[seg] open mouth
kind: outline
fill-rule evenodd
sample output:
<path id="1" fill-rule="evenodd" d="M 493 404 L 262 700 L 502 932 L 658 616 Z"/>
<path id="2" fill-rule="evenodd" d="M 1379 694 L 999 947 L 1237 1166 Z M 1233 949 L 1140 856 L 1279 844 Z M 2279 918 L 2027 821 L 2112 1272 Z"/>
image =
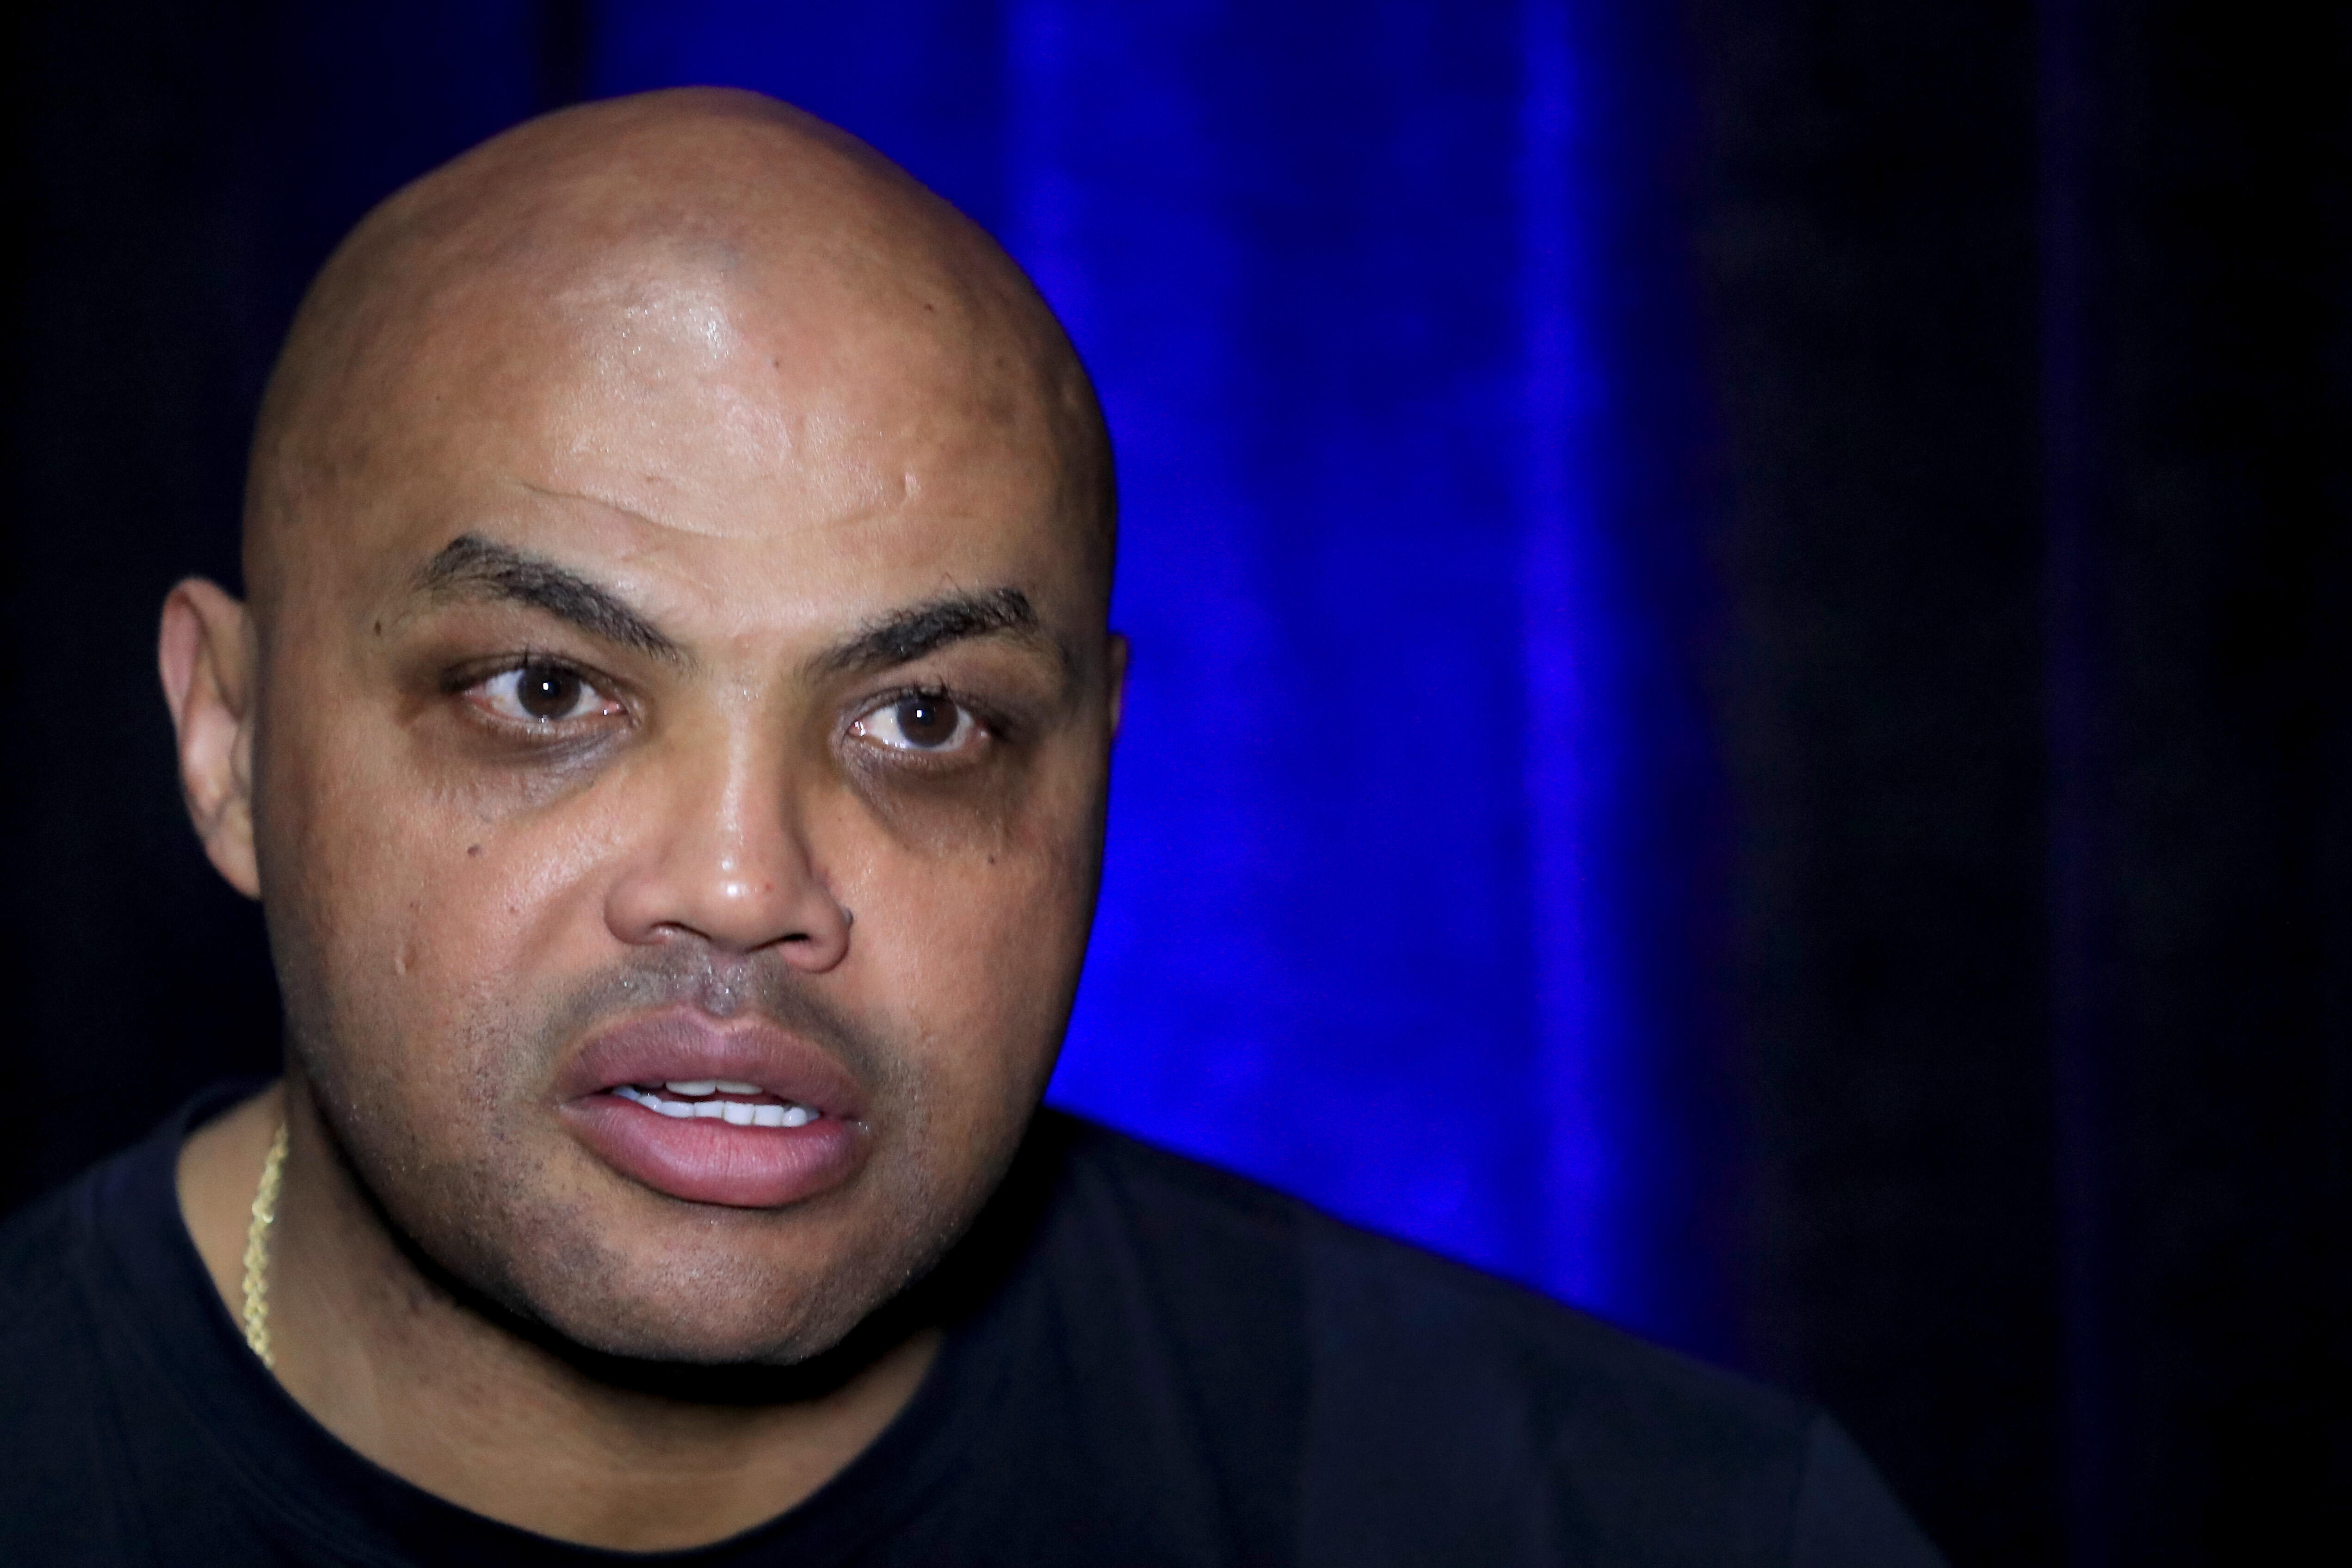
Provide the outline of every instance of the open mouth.
<path id="1" fill-rule="evenodd" d="M 736 1207 L 773 1208 L 794 1205 L 843 1184 L 863 1165 L 874 1140 L 865 1120 L 863 1086 L 833 1054 L 761 1018 L 717 1020 L 688 1007 L 669 1007 L 625 1018 L 595 1035 L 565 1067 L 555 1088 L 563 1121 L 589 1152 L 617 1174 L 673 1198 Z"/>
<path id="2" fill-rule="evenodd" d="M 772 1095 L 754 1084 L 733 1079 L 668 1080 L 656 1085 L 621 1084 L 608 1091 L 665 1116 L 678 1119 L 716 1119 L 734 1127 L 799 1128 L 819 1120 L 823 1113 L 814 1108 Z"/>

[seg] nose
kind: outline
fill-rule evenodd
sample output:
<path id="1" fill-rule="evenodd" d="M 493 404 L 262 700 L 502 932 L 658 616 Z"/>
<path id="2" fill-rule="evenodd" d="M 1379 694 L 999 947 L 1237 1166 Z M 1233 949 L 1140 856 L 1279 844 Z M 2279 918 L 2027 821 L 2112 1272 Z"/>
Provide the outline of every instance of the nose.
<path id="1" fill-rule="evenodd" d="M 851 917 L 831 889 L 791 796 L 784 771 L 739 754 L 710 769 L 677 771 L 645 838 L 608 892 L 605 920 L 614 937 L 636 946 L 694 939 L 735 953 L 771 950 L 793 967 L 814 974 L 832 970 L 847 955 Z"/>

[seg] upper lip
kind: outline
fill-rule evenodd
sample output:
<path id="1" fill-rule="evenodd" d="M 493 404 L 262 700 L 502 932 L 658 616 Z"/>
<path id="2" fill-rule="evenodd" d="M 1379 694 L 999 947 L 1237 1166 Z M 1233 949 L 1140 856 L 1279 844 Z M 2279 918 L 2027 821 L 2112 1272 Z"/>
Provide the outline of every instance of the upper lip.
<path id="1" fill-rule="evenodd" d="M 625 1017 L 599 1028 L 558 1075 L 558 1099 L 565 1102 L 626 1084 L 658 1085 L 666 1082 L 723 1079 L 753 1083 L 767 1092 L 844 1121 L 858 1121 L 863 1110 L 861 1089 L 855 1076 L 829 1052 L 762 1017 L 745 1016 L 719 1019 L 691 1006 L 669 1006 Z"/>

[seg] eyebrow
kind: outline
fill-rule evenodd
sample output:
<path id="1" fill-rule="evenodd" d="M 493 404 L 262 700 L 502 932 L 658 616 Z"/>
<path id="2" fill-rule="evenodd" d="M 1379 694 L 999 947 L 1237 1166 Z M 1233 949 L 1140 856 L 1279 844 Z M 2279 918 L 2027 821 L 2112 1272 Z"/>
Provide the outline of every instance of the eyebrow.
<path id="1" fill-rule="evenodd" d="M 551 561 L 470 533 L 456 538 L 421 568 L 415 580 L 417 592 L 435 597 L 478 597 L 512 602 L 538 608 L 610 642 L 679 664 L 690 661 L 683 647 L 613 592 Z M 1018 588 L 1005 586 L 982 592 L 950 594 L 889 614 L 811 660 L 813 672 L 826 676 L 865 672 L 909 663 L 951 644 L 978 637 L 1003 637 L 1052 646 L 1028 597 Z"/>
<path id="2" fill-rule="evenodd" d="M 979 637 L 1002 637 L 1052 647 L 1028 598 L 1018 589 L 1007 586 L 983 592 L 950 594 L 890 614 L 812 661 L 817 674 L 835 676 L 886 668 L 908 663 L 952 644 Z"/>
<path id="3" fill-rule="evenodd" d="M 471 597 L 508 601 L 537 608 L 609 642 L 673 662 L 687 662 L 684 647 L 613 592 L 551 561 L 468 533 L 453 540 L 421 568 L 415 580 L 416 591 L 432 597 Z"/>

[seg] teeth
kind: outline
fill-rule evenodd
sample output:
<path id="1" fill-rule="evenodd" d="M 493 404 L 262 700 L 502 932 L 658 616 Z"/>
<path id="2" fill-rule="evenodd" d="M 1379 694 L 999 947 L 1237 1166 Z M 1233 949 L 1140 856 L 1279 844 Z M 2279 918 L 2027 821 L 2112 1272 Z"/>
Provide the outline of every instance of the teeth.
<path id="1" fill-rule="evenodd" d="M 751 1095 L 761 1092 L 760 1086 L 747 1082 L 729 1080 L 712 1080 L 712 1086 L 717 1091 L 742 1095 Z"/>
<path id="2" fill-rule="evenodd" d="M 611 1091 L 672 1119 L 719 1119 L 730 1125 L 741 1127 L 799 1128 L 817 1121 L 821 1113 L 809 1107 L 794 1104 L 751 1104 L 711 1100 L 670 1100 L 632 1085 L 618 1085 Z M 703 1087 L 698 1082 L 666 1083 L 663 1088 L 679 1093 Z M 756 1089 L 746 1090 L 730 1082 L 717 1081 L 714 1088 L 730 1092 L 758 1092 Z"/>
<path id="3" fill-rule="evenodd" d="M 628 1085 L 616 1086 L 614 1092 L 642 1105 L 658 1113 L 676 1118 L 691 1117 L 694 1113 L 692 1106 L 681 1102 L 664 1100 L 660 1097 Z"/>
<path id="4" fill-rule="evenodd" d="M 666 1082 L 663 1087 L 673 1093 L 693 1097 L 708 1096 L 720 1087 L 716 1080 L 679 1080 Z"/>

